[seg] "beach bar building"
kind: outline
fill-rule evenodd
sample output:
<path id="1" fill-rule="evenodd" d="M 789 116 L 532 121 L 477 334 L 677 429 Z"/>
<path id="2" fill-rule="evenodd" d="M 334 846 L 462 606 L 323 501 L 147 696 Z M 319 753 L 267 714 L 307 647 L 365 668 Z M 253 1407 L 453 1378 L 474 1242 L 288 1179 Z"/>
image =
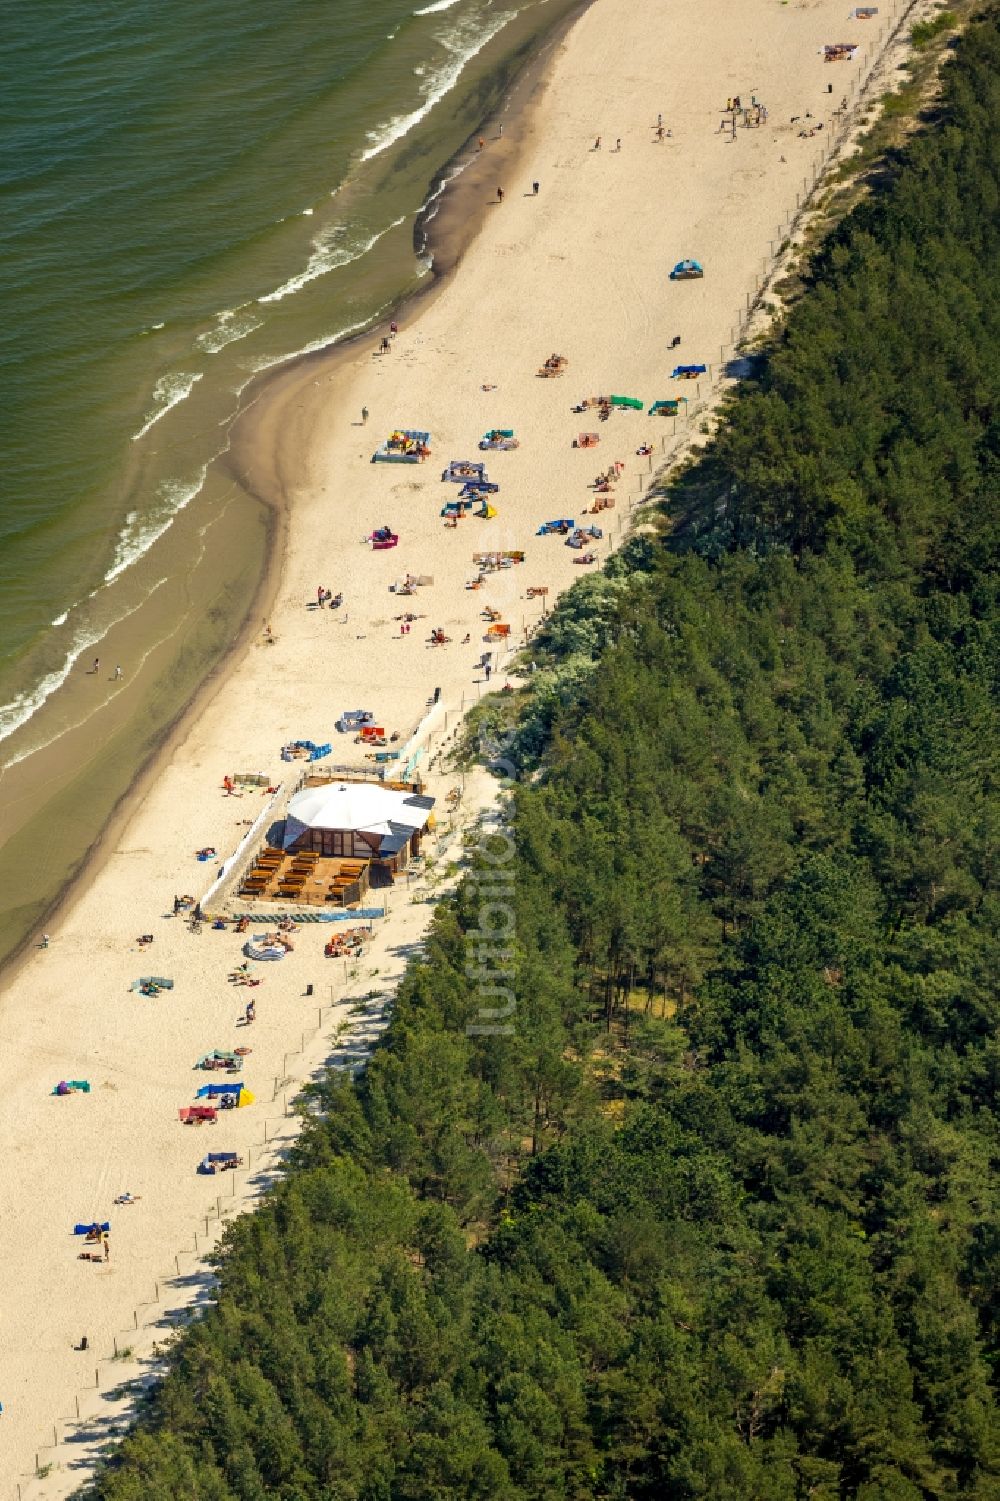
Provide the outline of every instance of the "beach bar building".
<path id="1" fill-rule="evenodd" d="M 394 790 L 377 783 L 333 782 L 323 785 L 308 786 L 289 800 L 282 843 L 287 852 L 311 852 L 322 857 L 369 861 L 374 884 L 381 884 L 405 870 L 411 858 L 419 854 L 421 838 L 433 825 L 434 798 L 403 790 Z"/>

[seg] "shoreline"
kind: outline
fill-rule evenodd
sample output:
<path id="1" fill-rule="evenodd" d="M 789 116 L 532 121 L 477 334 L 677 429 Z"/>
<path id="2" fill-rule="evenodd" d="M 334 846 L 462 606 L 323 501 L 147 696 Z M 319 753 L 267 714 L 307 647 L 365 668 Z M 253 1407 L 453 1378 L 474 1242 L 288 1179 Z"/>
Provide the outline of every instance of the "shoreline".
<path id="1" fill-rule="evenodd" d="M 733 153 L 710 132 L 718 94 L 759 66 L 768 91 L 795 107 L 814 98 L 821 77 L 809 49 L 824 21 L 841 24 L 831 0 L 818 15 L 776 15 L 757 0 L 739 0 L 743 22 L 766 30 L 748 64 L 738 29 L 719 56 L 720 1 L 677 17 L 658 45 L 667 57 L 684 56 L 687 70 L 670 81 L 686 137 L 658 156 L 646 133 L 664 92 L 664 56 L 643 56 L 642 90 L 628 78 L 629 114 L 610 117 L 629 142 L 626 153 L 593 150 L 592 76 L 635 63 L 638 44 L 622 48 L 621 35 L 641 23 L 621 0 L 603 0 L 584 13 L 553 65 L 563 87 L 539 97 L 534 150 L 543 154 L 541 200 L 511 185 L 502 211 L 481 210 L 484 227 L 463 259 L 463 276 L 446 276 L 387 358 L 336 346 L 285 382 L 268 418 L 280 435 L 270 465 L 287 487 L 283 517 L 288 543 L 275 565 L 276 645 L 206 685 L 147 772 L 145 791 L 121 817 L 130 847 L 104 851 L 46 955 L 25 956 L 33 973 L 0 1010 L 0 1068 L 11 1114 L 7 1192 L 24 1220 L 11 1274 L 45 1318 L 29 1326 L 15 1313 L 0 1364 L 9 1434 L 23 1461 L 44 1421 L 80 1387 L 65 1346 L 66 1328 L 87 1327 L 94 1351 L 107 1350 L 169 1254 L 205 1217 L 199 1183 L 191 1180 L 191 1138 L 177 1129 L 175 1113 L 193 1054 L 228 1038 L 235 996 L 220 981 L 236 950 L 227 934 L 190 937 L 169 919 L 169 894 L 200 878 L 190 851 L 210 842 L 226 857 L 235 840 L 234 814 L 255 809 L 220 796 L 221 773 L 240 765 L 273 765 L 283 737 L 324 729 L 341 703 L 365 696 L 387 720 L 417 717 L 433 682 L 441 685 L 443 713 L 457 715 L 484 690 L 458 632 L 475 629 L 486 600 L 526 627 L 523 587 L 544 582 L 555 596 L 581 575 L 556 540 L 531 542 L 529 565 L 492 578 L 484 594 L 467 595 L 468 545 L 522 545 L 543 518 L 577 509 L 596 462 L 569 445 L 580 420 L 567 415 L 571 400 L 601 388 L 663 395 L 663 341 L 679 326 L 690 351 L 720 343 L 761 262 L 752 248 L 794 197 L 794 172 L 782 173 L 772 141 L 746 133 Z M 489 457 L 503 488 L 499 523 L 463 522 L 468 538 L 441 531 L 439 465 L 501 419 L 522 434 L 522 452 Z M 286 966 L 268 971 L 248 1079 L 254 1088 L 283 1078 L 303 1014 L 303 982 L 329 976 L 308 928 Z M 62 1265 L 66 1205 L 91 1213 L 124 1187 L 143 1194 L 143 1205 L 116 1219 L 113 1279 L 102 1283 Z M 413 604 L 454 638 L 442 652 L 397 635 L 383 613 L 396 605 L 387 591 L 402 568 L 434 568 L 435 586 Z M 648 486 L 631 454 L 653 426 L 643 416 L 616 414 L 602 435 L 603 453 L 628 459 L 619 511 L 604 516 L 608 552 Z M 420 419 L 433 429 L 430 467 L 370 466 L 371 448 L 393 424 Z M 678 292 L 665 282 L 663 265 L 712 242 L 713 280 Z M 155 1009 L 117 996 L 138 968 L 177 976 L 178 991 Z M 350 618 L 318 617 L 304 606 L 318 578 L 348 586 Z M 405 534 L 398 558 L 358 548 L 357 537 L 388 514 Z M 85 1069 L 98 1086 L 90 1100 L 49 1105 L 46 1084 Z M 644 213 L 650 172 L 674 189 L 671 215 L 648 230 Z M 565 349 L 573 364 L 568 381 L 538 381 L 534 366 L 553 348 Z M 249 1145 L 261 1118 L 248 1111 L 226 1125 L 226 1140 Z M 128 938 L 144 925 L 157 933 L 152 955 L 140 959 Z M 738 211 L 748 221 L 737 245 L 724 245 L 719 232 Z M 48 1163 L 45 1196 L 31 1192 L 38 1153 Z M 364 433 L 348 412 L 368 403 L 376 418 Z M 317 384 L 323 359 L 343 361 L 325 383 Z M 781 149 L 808 159 L 782 126 Z M 606 221 L 609 198 L 631 238 Z M 576 285 L 587 287 L 587 319 L 580 320 Z M 706 404 L 733 384 L 716 375 Z M 56 1475 L 31 1495 L 56 1495 Z M 383 930 L 394 943 L 402 913 Z M 701 440 L 689 429 L 676 446 Z"/>
<path id="2" fill-rule="evenodd" d="M 434 173 L 427 194 L 435 212 L 428 221 L 426 208 L 414 222 L 415 251 L 432 257 L 427 283 L 400 298 L 376 324 L 320 349 L 288 356 L 287 361 L 261 372 L 241 392 L 239 409 L 226 431 L 226 446 L 211 465 L 230 476 L 246 495 L 263 506 L 266 517 L 265 565 L 235 637 L 164 727 L 158 740 L 120 792 L 72 874 L 7 955 L 0 959 L 0 1007 L 4 989 L 13 983 L 39 945 L 41 935 L 67 914 L 85 882 L 97 876 L 137 803 L 141 802 L 161 767 L 193 723 L 206 711 L 227 676 L 244 661 L 260 631 L 256 622 L 270 619 L 279 590 L 287 553 L 289 520 L 288 482 L 272 472 L 263 482 L 254 478 L 254 469 L 270 456 L 276 463 L 280 447 L 273 433 L 285 418 L 290 404 L 302 398 L 317 379 L 334 379 L 347 369 L 353 357 L 394 320 L 414 320 L 443 291 L 486 222 L 485 210 L 470 216 L 469 207 L 478 203 L 486 161 L 471 149 L 475 136 L 488 130 L 504 115 L 504 168 L 516 171 L 517 153 L 524 150 L 524 129 L 540 91 L 545 89 L 555 50 L 594 0 L 581 0 L 545 33 L 541 47 L 516 68 L 500 109 L 487 114 L 458 150 Z M 446 236 L 437 222 L 442 214 L 458 221 Z"/>

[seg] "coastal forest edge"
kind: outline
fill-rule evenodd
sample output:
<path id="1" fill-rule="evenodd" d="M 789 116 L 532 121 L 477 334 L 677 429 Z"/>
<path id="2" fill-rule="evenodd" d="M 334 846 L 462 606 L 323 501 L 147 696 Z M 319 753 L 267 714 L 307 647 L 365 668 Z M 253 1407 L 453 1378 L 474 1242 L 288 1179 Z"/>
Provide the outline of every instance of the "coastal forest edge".
<path id="1" fill-rule="evenodd" d="M 917 1501 L 1000 1496 L 1000 1434 L 996 1406 L 1000 1218 L 997 1193 L 998 763 L 996 557 L 1000 487 L 1000 9 L 988 9 L 956 44 L 934 113 L 812 259 L 802 295 L 705 449 L 659 496 L 656 522 L 562 600 L 532 647 L 535 669 L 523 693 L 484 701 L 475 730 L 515 767 L 506 835 L 485 836 L 402 984 L 388 1034 L 357 1079 L 330 1072 L 310 1090 L 290 1170 L 257 1211 L 229 1227 L 218 1260 L 218 1301 L 172 1347 L 166 1376 L 89 1491 L 101 1501 L 575 1501 L 593 1497 L 667 1501 Z M 481 1030 L 476 938 L 498 842 L 510 836 L 512 1004 L 489 1003 L 504 1024 Z"/>

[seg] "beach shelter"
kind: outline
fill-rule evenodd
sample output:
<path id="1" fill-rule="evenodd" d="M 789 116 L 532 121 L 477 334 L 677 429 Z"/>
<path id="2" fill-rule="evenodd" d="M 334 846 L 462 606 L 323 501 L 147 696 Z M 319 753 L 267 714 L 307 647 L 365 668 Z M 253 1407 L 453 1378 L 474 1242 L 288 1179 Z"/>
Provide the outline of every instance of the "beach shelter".
<path id="1" fill-rule="evenodd" d="M 75 1236 L 88 1235 L 92 1235 L 96 1236 L 103 1233 L 110 1233 L 110 1222 L 105 1222 L 95 1222 L 77 1223 L 74 1227 L 73 1233 Z"/>
<path id="2" fill-rule="evenodd" d="M 513 429 L 493 429 L 483 435 L 478 446 L 481 451 L 490 450 L 507 451 L 518 447 L 519 443 L 515 437 Z"/>
<path id="3" fill-rule="evenodd" d="M 363 725 L 374 722 L 374 711 L 363 709 L 352 711 L 348 710 L 342 711 L 340 718 L 336 723 L 336 727 L 339 732 L 344 733 L 357 730 Z"/>
<path id="4" fill-rule="evenodd" d="M 610 400 L 613 407 L 642 411 L 644 408 L 644 402 L 640 399 L 617 395 L 613 395 Z"/>
<path id="5" fill-rule="evenodd" d="M 419 430 L 397 429 L 373 453 L 371 462 L 399 462 L 414 463 L 421 462 L 429 453 L 430 432 Z"/>
<path id="6" fill-rule="evenodd" d="M 671 373 L 671 378 L 680 379 L 695 379 L 700 375 L 706 373 L 708 367 L 704 364 L 698 364 L 694 365 L 677 365 Z"/>
<path id="7" fill-rule="evenodd" d="M 242 1159 L 234 1152 L 220 1152 L 216 1153 L 208 1153 L 198 1166 L 198 1173 L 213 1174 L 220 1170 L 234 1169 L 241 1165 Z"/>
<path id="8" fill-rule="evenodd" d="M 699 279 L 704 276 L 703 266 L 696 260 L 688 258 L 678 262 L 670 273 L 670 280 Z"/>
<path id="9" fill-rule="evenodd" d="M 236 1107 L 240 1108 L 255 1103 L 255 1097 L 246 1087 L 243 1083 L 218 1084 L 213 1082 L 198 1089 L 195 1096 L 196 1100 L 206 1098 L 210 1099 L 235 1098 Z"/>
<path id="10" fill-rule="evenodd" d="M 488 478 L 484 464 L 466 460 L 452 460 L 442 474 L 442 482 L 450 482 L 463 484 L 471 481 L 486 482 Z"/>
<path id="11" fill-rule="evenodd" d="M 194 1105 L 196 1106 L 181 1107 L 178 1112 L 179 1119 L 182 1124 L 216 1123 L 218 1111 L 215 1106 Z"/>
<path id="12" fill-rule="evenodd" d="M 240 1069 L 243 1065 L 243 1060 L 241 1055 L 229 1050 L 216 1049 L 211 1052 L 201 1056 L 194 1065 L 195 1069 L 203 1070 L 218 1067 L 229 1069 Z"/>

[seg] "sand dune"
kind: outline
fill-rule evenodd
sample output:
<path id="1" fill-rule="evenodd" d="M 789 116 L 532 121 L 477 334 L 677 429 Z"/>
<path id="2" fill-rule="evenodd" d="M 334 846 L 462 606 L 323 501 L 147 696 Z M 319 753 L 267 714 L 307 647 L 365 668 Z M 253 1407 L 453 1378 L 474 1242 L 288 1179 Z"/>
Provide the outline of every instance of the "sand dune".
<path id="1" fill-rule="evenodd" d="M 242 997 L 225 980 L 239 949 L 233 934 L 192 934 L 170 915 L 173 894 L 204 889 L 206 870 L 193 853 L 209 843 L 228 854 L 260 800 L 222 796 L 224 773 L 257 768 L 280 775 L 279 747 L 292 736 L 329 740 L 341 708 L 371 707 L 378 722 L 407 735 L 440 687 L 437 735 L 481 690 L 482 606 L 496 606 L 517 640 L 540 614 L 526 587 L 548 585 L 550 598 L 584 572 L 560 538 L 533 535 L 549 516 L 582 517 L 593 475 L 618 458 L 626 464 L 615 508 L 591 519 L 604 527 L 600 556 L 618 539 L 651 468 L 635 451 L 650 438 L 659 457 L 674 425 L 636 413 L 574 415 L 573 403 L 603 392 L 651 399 L 699 392 L 668 378 L 675 358 L 712 366 L 699 397 L 708 402 L 738 319 L 837 121 L 831 112 L 868 69 L 887 24 L 909 7 L 890 0 L 873 23 L 848 22 L 846 0 L 702 0 L 695 5 L 597 0 L 567 35 L 526 124 L 522 150 L 484 191 L 491 203 L 480 235 L 442 291 L 380 356 L 373 340 L 339 361 L 299 371 L 261 423 L 250 466 L 281 477 L 291 503 L 272 647 L 259 640 L 179 737 L 101 868 L 41 951 L 15 974 L 0 1002 L 0 1098 L 3 1102 L 5 1270 L 0 1348 L 2 1495 L 63 1495 L 76 1480 L 72 1445 L 41 1449 L 75 1412 L 75 1401 L 160 1280 L 164 1297 L 172 1268 L 190 1269 L 194 1235 L 215 1210 L 219 1185 L 193 1172 L 206 1149 L 248 1149 L 281 1112 L 282 1080 L 319 1060 L 337 1012 L 327 1010 L 323 1033 L 293 1061 L 285 1057 L 317 1023 L 317 1006 L 388 983 L 391 947 L 417 940 L 431 908 L 407 907 L 400 891 L 381 944 L 352 979 L 322 958 L 320 933 L 305 929 L 290 960 L 267 971 L 245 1075 L 259 1103 L 199 1133 L 179 1127 L 176 1110 L 194 1095 L 193 1060 L 208 1048 L 234 1046 Z M 438 511 L 455 490 L 439 481 L 449 458 L 475 458 L 478 437 L 489 427 L 515 428 L 522 446 L 486 460 L 501 488 L 496 519 L 444 529 Z M 371 464 L 372 447 L 397 425 L 431 431 L 432 457 L 419 467 Z M 112 1217 L 112 1260 L 100 1267 L 76 1260 L 74 1220 Z M 473 550 L 525 548 L 528 561 L 469 592 Z M 768 124 L 727 138 L 718 125 L 731 95 L 766 103 Z M 132 978 L 151 971 L 175 978 L 170 996 L 144 1000 L 127 989 Z M 407 571 L 435 578 L 411 600 L 399 601 L 388 586 Z M 672 284 L 668 270 L 684 255 L 704 261 L 705 280 Z M 862 46 L 853 64 L 823 64 L 821 46 L 848 39 Z M 401 535 L 396 551 L 376 553 L 361 540 L 383 522 Z M 320 583 L 345 595 L 341 611 L 306 609 Z M 535 369 L 554 350 L 570 362 L 562 379 L 538 380 Z M 52 1099 L 59 1078 L 89 1078 L 90 1095 Z M 26 1483 L 37 1454 L 58 1466 L 47 1480 Z M 571 446 L 581 430 L 600 431 L 596 451 Z M 422 616 L 404 637 L 395 618 L 407 607 Z M 798 135 L 807 112 L 825 129 L 810 140 Z M 111 1206 L 124 1189 L 143 1197 L 126 1211 Z M 443 627 L 452 643 L 430 648 L 429 628 Z M 99 1392 L 83 1396 L 84 1415 L 103 1409 Z M 141 931 L 156 934 L 148 954 L 131 943 Z M 132 1369 L 105 1364 L 102 1385 Z M 672 135 L 655 141 L 658 115 Z M 86 1332 L 89 1352 L 72 1349 Z"/>

